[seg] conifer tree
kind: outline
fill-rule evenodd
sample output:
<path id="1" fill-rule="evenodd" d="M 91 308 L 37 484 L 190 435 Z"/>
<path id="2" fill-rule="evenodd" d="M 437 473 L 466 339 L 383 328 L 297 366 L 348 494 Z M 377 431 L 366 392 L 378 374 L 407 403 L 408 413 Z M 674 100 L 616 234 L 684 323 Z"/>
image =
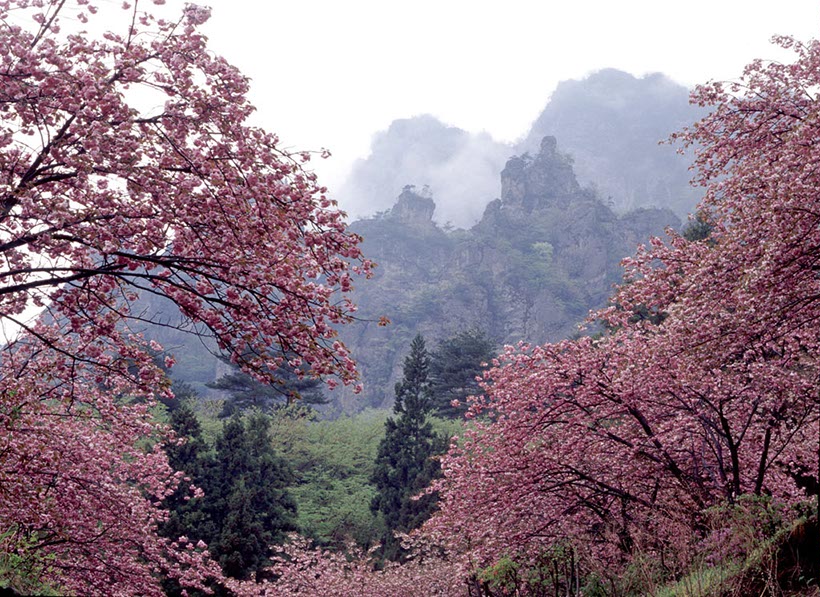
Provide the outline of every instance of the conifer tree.
<path id="1" fill-rule="evenodd" d="M 186 472 L 193 483 L 204 491 L 201 497 L 184 500 L 182 489 L 167 500 L 171 515 L 163 530 L 166 537 L 175 538 L 183 534 L 196 541 L 203 540 L 227 577 L 253 580 L 267 564 L 270 545 L 283 542 L 286 532 L 295 531 L 296 504 L 286 489 L 290 479 L 290 471 L 283 459 L 274 452 L 269 434 L 270 420 L 264 414 L 256 413 L 244 420 L 237 414 L 225 423 L 212 452 L 202 438 L 200 425 L 190 408 L 184 405 L 173 412 L 171 422 L 177 434 L 188 439 L 184 445 L 166 447 L 170 460 L 175 467 Z M 178 594 L 178 587 L 172 581 L 164 587 L 169 594 Z"/>
<path id="2" fill-rule="evenodd" d="M 170 464 L 175 470 L 183 471 L 189 481 L 181 484 L 174 493 L 164 500 L 170 516 L 161 529 L 161 535 L 172 539 L 191 534 L 191 529 L 197 529 L 193 534 L 200 538 L 203 522 L 202 499 L 198 497 L 191 498 L 190 485 L 204 482 L 206 476 L 215 466 L 213 456 L 210 452 L 210 448 L 203 438 L 201 426 L 190 404 L 182 403 L 171 412 L 170 423 L 176 435 L 183 439 L 183 443 L 166 445 L 165 450 Z"/>
<path id="3" fill-rule="evenodd" d="M 286 533 L 295 530 L 296 504 L 285 488 L 290 480 L 290 471 L 283 459 L 274 452 L 269 435 L 269 418 L 257 412 L 245 422 L 237 414 L 224 424 L 222 435 L 216 441 L 216 468 L 210 476 L 206 487 L 207 513 L 216 526 L 208 544 L 227 576 L 242 579 L 252 578 L 266 565 L 269 546 L 283 541 Z"/>
<path id="4" fill-rule="evenodd" d="M 185 535 L 195 541 L 201 540 L 206 541 L 213 535 L 214 524 L 206 510 L 206 497 L 201 495 L 192 497 L 191 485 L 200 486 L 206 483 L 208 475 L 216 468 L 216 462 L 209 446 L 203 437 L 201 425 L 189 403 L 183 402 L 177 404 L 170 414 L 170 424 L 175 434 L 182 443 L 169 443 L 164 447 L 170 465 L 175 470 L 185 472 L 185 479 L 174 492 L 164 500 L 164 506 L 169 512 L 167 520 L 159 527 L 159 535 L 174 541 Z M 163 575 L 162 582 L 163 593 L 171 597 L 183 595 L 183 588 L 177 579 Z"/>
<path id="5" fill-rule="evenodd" d="M 371 502 L 371 511 L 381 515 L 385 528 L 381 552 L 385 559 L 400 560 L 404 554 L 399 542 L 394 536 L 394 532 L 406 532 L 418 527 L 432 514 L 437 499 L 436 495 L 424 495 L 419 500 L 412 499 L 430 484 L 432 480 L 440 475 L 439 463 L 431 457 L 444 451 L 444 441 L 434 433 L 427 417 L 432 405 L 429 377 L 430 361 L 423 337 L 419 335 L 412 341 L 410 354 L 404 359 L 403 380 L 395 385 L 394 417 L 388 418 L 385 424 L 385 436 L 380 444 L 372 480 L 377 489 L 377 494 Z"/>
<path id="6" fill-rule="evenodd" d="M 462 418 L 467 409 L 465 400 L 468 396 L 480 394 L 482 391 L 476 378 L 482 374 L 482 363 L 488 362 L 495 356 L 493 343 L 482 330 L 475 329 L 462 331 L 454 336 L 440 342 L 431 354 L 430 375 L 432 398 L 432 411 L 437 415 L 449 418 Z M 453 405 L 453 401 L 458 401 L 458 406 Z"/>
<path id="7" fill-rule="evenodd" d="M 304 366 L 301 367 L 302 376 L 286 367 L 281 367 L 269 376 L 270 381 L 266 383 L 257 379 L 230 362 L 229 358 L 222 360 L 231 366 L 231 371 L 222 376 L 214 382 L 206 384 L 209 388 L 226 391 L 228 395 L 220 417 L 228 418 L 237 413 L 253 408 L 268 412 L 280 406 L 289 405 L 297 402 L 311 406 L 325 404 L 329 401 L 323 395 L 321 381 L 308 375 Z"/>

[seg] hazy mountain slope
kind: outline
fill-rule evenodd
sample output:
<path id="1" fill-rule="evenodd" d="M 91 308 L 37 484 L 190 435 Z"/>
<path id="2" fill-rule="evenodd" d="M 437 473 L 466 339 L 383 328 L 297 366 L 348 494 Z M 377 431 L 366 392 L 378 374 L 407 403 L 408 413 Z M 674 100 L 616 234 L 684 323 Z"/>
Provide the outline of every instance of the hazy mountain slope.
<path id="1" fill-rule="evenodd" d="M 607 69 L 595 73 L 580 81 L 567 81 L 560 83 L 523 142 L 517 148 L 519 152 L 535 151 L 544 135 L 556 136 L 564 151 L 573 156 L 575 169 L 582 185 L 594 184 L 603 198 L 611 203 L 615 210 L 621 212 L 639 207 L 670 207 L 682 218 L 691 212 L 699 197 L 698 190 L 690 186 L 689 159 L 676 153 L 676 148 L 668 144 L 659 145 L 659 141 L 666 140 L 671 133 L 691 124 L 704 115 L 702 110 L 688 103 L 688 89 L 658 73 L 639 78 L 614 69 Z"/>
<path id="2" fill-rule="evenodd" d="M 580 185 L 597 187 L 602 198 L 620 213 L 640 207 L 669 207 L 684 219 L 698 199 L 697 190 L 690 187 L 689 159 L 676 154 L 675 147 L 657 144 L 673 132 L 696 121 L 702 112 L 688 104 L 688 90 L 659 73 L 640 78 L 609 68 L 581 80 L 565 81 L 558 86 L 543 110 L 521 142 L 514 146 L 496 142 L 485 134 L 476 135 L 445 124 L 428 114 L 394 121 L 388 129 L 374 136 L 369 157 L 356 162 L 347 180 L 334 194 L 355 219 L 390 209 L 393 198 L 409 183 L 421 189 L 427 185 L 436 198 L 437 208 L 434 220 L 440 224 L 449 223 L 467 229 L 478 221 L 485 207 L 498 193 L 498 173 L 512 153 L 536 152 L 543 136 L 555 136 L 564 151 L 572 156 Z"/>
<path id="3" fill-rule="evenodd" d="M 424 115 L 394 121 L 388 129 L 374 135 L 370 156 L 355 163 L 349 177 L 334 195 L 354 217 L 365 217 L 390 208 L 394 199 L 406 184 L 411 184 L 421 188 L 428 186 L 437 197 L 436 221 L 442 224 L 449 222 L 458 227 L 469 227 L 479 219 L 484 207 L 497 192 L 497 175 L 512 150 L 509 146 L 493 141 L 487 134 L 474 135 L 455 127 L 447 126 L 431 116 Z"/>
<path id="4" fill-rule="evenodd" d="M 470 230 L 445 231 L 433 222 L 434 201 L 412 187 L 406 187 L 391 210 L 376 217 L 352 223 L 352 229 L 363 236 L 365 253 L 379 263 L 374 280 L 360 283 L 353 297 L 360 307 L 361 323 L 342 330 L 342 336 L 359 362 L 366 386 L 364 397 L 353 398 L 347 391 L 335 395 L 344 410 L 388 405 L 392 398 L 391 388 L 400 373 L 402 359 L 415 333 L 423 333 L 431 345 L 462 330 L 475 327 L 485 330 L 498 345 L 522 341 L 542 343 L 570 336 L 591 308 L 603 307 L 613 284 L 620 280 L 619 260 L 634 252 L 635 244 L 653 234 L 661 234 L 664 226 L 681 224 L 670 210 L 643 209 L 619 217 L 590 190 L 580 187 L 569 158 L 558 150 L 554 137 L 544 138 L 537 155 L 510 158 L 501 174 L 501 198 L 489 203 L 480 221 Z M 392 325 L 380 328 L 375 322 L 382 314 L 392 319 Z"/>

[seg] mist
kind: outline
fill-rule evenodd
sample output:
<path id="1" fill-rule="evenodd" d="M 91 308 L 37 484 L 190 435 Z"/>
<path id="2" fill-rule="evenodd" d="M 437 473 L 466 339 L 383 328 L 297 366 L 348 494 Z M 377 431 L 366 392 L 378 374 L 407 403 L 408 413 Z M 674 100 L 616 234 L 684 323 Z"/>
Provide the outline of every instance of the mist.
<path id="1" fill-rule="evenodd" d="M 349 177 L 335 196 L 353 219 L 364 217 L 391 208 L 405 185 L 414 185 L 420 189 L 427 187 L 436 203 L 435 221 L 440 224 L 464 228 L 471 226 L 479 219 L 486 204 L 499 194 L 498 175 L 513 150 L 511 146 L 494 141 L 487 133 L 472 134 L 456 127 L 448 126 L 431 115 L 422 115 L 411 118 L 395 120 L 388 129 L 374 135 L 369 156 L 354 163 Z"/>
<path id="2" fill-rule="evenodd" d="M 447 124 L 428 114 L 393 121 L 388 129 L 373 135 L 369 156 L 355 162 L 348 177 L 334 195 L 353 220 L 390 209 L 403 188 L 408 185 L 427 190 L 437 204 L 434 219 L 439 225 L 469 228 L 480 218 L 487 204 L 500 195 L 499 174 L 510 157 L 537 150 L 541 139 L 548 135 L 555 136 L 562 150 L 571 156 L 581 184 L 592 189 L 618 213 L 642 207 L 670 208 L 683 219 L 693 210 L 699 193 L 689 185 L 691 157 L 678 155 L 674 146 L 661 143 L 672 133 L 698 120 L 704 112 L 689 104 L 687 88 L 658 73 L 638 77 L 612 68 L 594 72 L 583 80 L 568 80 L 559 84 L 528 131 L 522 131 L 521 142 L 509 144 L 496 141 L 487 133 L 472 133 Z"/>

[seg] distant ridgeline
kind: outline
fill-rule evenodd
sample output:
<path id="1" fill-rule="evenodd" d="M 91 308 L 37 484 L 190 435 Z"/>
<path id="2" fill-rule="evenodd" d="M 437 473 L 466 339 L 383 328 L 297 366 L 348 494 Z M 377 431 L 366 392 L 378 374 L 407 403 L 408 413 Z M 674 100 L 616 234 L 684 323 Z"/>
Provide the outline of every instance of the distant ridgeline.
<path id="1" fill-rule="evenodd" d="M 573 157 L 575 171 L 582 185 L 595 187 L 604 201 L 620 213 L 640 207 L 669 207 L 682 219 L 691 212 L 700 196 L 700 191 L 689 184 L 693 174 L 689 170 L 690 160 L 677 154 L 677 147 L 663 142 L 670 134 L 692 124 L 706 115 L 705 109 L 689 104 L 689 90 L 659 73 L 637 78 L 627 73 L 613 69 L 604 69 L 582 80 L 568 80 L 558 85 L 545 108 L 533 124 L 528 135 L 517 147 L 518 152 L 535 151 L 544 135 L 554 135 L 564 151 Z"/>
<path id="2" fill-rule="evenodd" d="M 670 207 L 682 220 L 690 213 L 699 197 L 698 190 L 690 186 L 690 160 L 676 153 L 676 146 L 658 143 L 703 117 L 704 110 L 688 103 L 689 89 L 658 73 L 638 78 L 615 69 L 606 69 L 592 74 L 583 80 L 568 80 L 560 83 L 522 141 L 514 145 L 497 142 L 485 133 L 471 133 L 443 123 L 429 114 L 396 120 L 387 129 L 374 135 L 369 156 L 355 163 L 347 180 L 341 187 L 333 190 L 334 196 L 357 218 L 390 208 L 394 198 L 407 183 L 430 186 L 435 193 L 437 206 L 434 220 L 442 224 L 449 222 L 460 228 L 469 228 L 479 220 L 488 201 L 497 196 L 498 174 L 511 154 L 537 153 L 543 136 L 555 136 L 562 150 L 572 156 L 577 177 L 582 186 L 593 186 L 604 201 L 620 214 L 639 207 Z"/>
<path id="3" fill-rule="evenodd" d="M 620 261 L 651 235 L 661 235 L 667 225 L 678 229 L 681 220 L 669 209 L 638 209 L 619 216 L 597 196 L 596 192 L 579 186 L 569 157 L 558 150 L 555 137 L 543 137 L 538 154 L 510 158 L 501 174 L 501 197 L 488 204 L 480 221 L 469 230 L 446 230 L 433 223 L 435 204 L 428 190 L 406 186 L 391 210 L 352 224 L 351 229 L 364 237 L 364 253 L 379 264 L 373 280 L 360 283 L 352 297 L 361 306 L 358 314 L 365 322 L 344 328 L 342 336 L 359 363 L 365 384 L 364 396 L 354 397 L 344 390 L 332 398 L 343 410 L 390 405 L 392 386 L 401 373 L 401 363 L 415 334 L 422 333 L 430 346 L 465 329 L 477 328 L 486 332 L 499 346 L 506 343 L 555 341 L 572 335 L 589 310 L 604 306 L 613 285 L 621 279 Z M 385 314 L 393 324 L 380 328 L 375 321 Z"/>

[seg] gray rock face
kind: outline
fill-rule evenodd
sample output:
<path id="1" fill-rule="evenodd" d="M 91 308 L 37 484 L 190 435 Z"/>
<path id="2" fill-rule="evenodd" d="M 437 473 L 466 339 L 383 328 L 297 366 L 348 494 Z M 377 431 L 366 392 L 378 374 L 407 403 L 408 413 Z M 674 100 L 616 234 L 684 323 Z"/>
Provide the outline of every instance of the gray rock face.
<path id="1" fill-rule="evenodd" d="M 692 211 L 701 193 L 689 185 L 691 159 L 677 154 L 676 147 L 662 143 L 670 134 L 694 123 L 705 115 L 704 110 L 688 103 L 689 90 L 659 73 L 637 78 L 627 73 L 613 69 L 604 69 L 582 80 L 571 80 L 560 83 L 517 151 L 535 151 L 545 135 L 555 135 L 565 152 L 573 156 L 575 171 L 582 185 L 594 184 L 598 188 L 600 196 L 619 213 L 642 207 L 668 207 L 682 218 Z"/>
<path id="2" fill-rule="evenodd" d="M 501 174 L 502 197 L 488 203 L 479 222 L 469 230 L 444 230 L 435 223 L 436 204 L 427 190 L 406 186 L 391 209 L 378 216 L 352 223 L 351 230 L 362 235 L 365 255 L 378 263 L 373 279 L 359 281 L 352 298 L 359 306 L 357 322 L 339 331 L 359 364 L 365 386 L 364 396 L 356 396 L 346 387 L 329 394 L 337 410 L 351 412 L 370 406 L 389 406 L 393 398 L 392 386 L 401 375 L 402 362 L 413 336 L 422 332 L 432 349 L 438 341 L 470 328 L 483 329 L 499 346 L 524 341 L 535 343 L 560 340 L 575 333 L 577 324 L 593 309 L 604 306 L 620 276 L 619 261 L 652 234 L 661 234 L 665 226 L 677 227 L 681 224 L 670 210 L 642 209 L 619 217 L 591 190 L 580 187 L 571 163 L 552 137 L 544 138 L 536 155 L 512 157 Z M 197 338 L 160 327 L 150 334 L 176 354 L 179 365 L 172 370 L 173 377 L 191 383 L 203 393 L 209 391 L 203 384 L 216 380 L 223 366 Z M 149 300 L 145 308 L 163 319 L 163 305 Z M 387 328 L 376 325 L 382 314 L 393 321 Z"/>
<path id="3" fill-rule="evenodd" d="M 573 170 L 571 160 L 568 156 L 558 153 L 556 137 L 547 136 L 542 139 L 539 154 L 533 159 L 527 154 L 521 157 L 516 156 L 510 159 L 501 173 L 501 197 L 505 206 L 520 209 L 528 214 L 551 204 L 566 204 L 581 191 Z"/>
<path id="4" fill-rule="evenodd" d="M 407 226 L 415 228 L 421 228 L 433 226 L 432 218 L 436 208 L 435 203 L 431 197 L 416 193 L 414 186 L 406 186 L 403 191 L 399 196 L 397 201 L 390 211 L 390 217 L 395 218 Z"/>
<path id="5" fill-rule="evenodd" d="M 580 188 L 570 159 L 560 151 L 553 136 L 542 139 L 538 155 L 511 157 L 501 175 L 502 196 L 488 204 L 480 221 L 471 230 L 444 231 L 433 222 L 435 201 L 407 186 L 391 210 L 382 216 L 353 223 L 352 229 L 363 236 L 365 254 L 379 264 L 374 279 L 360 284 L 353 297 L 363 321 L 340 332 L 361 366 L 365 387 L 365 397 L 355 397 L 343 390 L 334 396 L 343 410 L 391 404 L 393 383 L 400 377 L 402 360 L 412 338 L 420 331 L 432 346 L 462 330 L 476 327 L 484 330 L 500 345 L 523 341 L 541 343 L 571 336 L 590 310 L 604 306 L 621 274 L 619 262 L 652 234 L 662 234 L 665 226 L 679 227 L 680 220 L 669 210 L 645 209 L 619 217 L 589 189 Z M 375 324 L 382 314 L 393 322 L 386 329 Z"/>
<path id="6" fill-rule="evenodd" d="M 546 135 L 557 139 L 562 151 L 571 157 L 575 175 L 554 178 L 555 184 L 579 184 L 583 187 L 595 185 L 602 200 L 620 214 L 642 207 L 667 207 L 684 219 L 693 209 L 701 193 L 689 185 L 691 157 L 678 155 L 675 146 L 658 143 L 704 116 L 705 110 L 689 105 L 687 88 L 658 73 L 639 78 L 614 69 L 605 69 L 583 79 L 560 82 L 524 139 L 515 146 L 495 141 L 485 133 L 473 134 L 446 124 L 427 114 L 399 120 L 373 137 L 370 155 L 355 163 L 347 181 L 333 192 L 348 212 L 360 217 L 388 209 L 404 184 L 429 185 L 435 193 L 437 205 L 434 221 L 468 229 L 476 223 L 488 202 L 498 195 L 498 173 L 507 162 L 507 176 L 502 176 L 502 185 L 516 182 L 535 190 L 539 181 L 520 181 L 514 172 L 526 167 L 529 153 L 548 157 L 550 149 L 542 146 Z M 520 196 L 521 189 L 505 186 L 500 196 L 505 199 Z M 511 153 L 520 153 L 519 158 L 506 162 Z"/>

